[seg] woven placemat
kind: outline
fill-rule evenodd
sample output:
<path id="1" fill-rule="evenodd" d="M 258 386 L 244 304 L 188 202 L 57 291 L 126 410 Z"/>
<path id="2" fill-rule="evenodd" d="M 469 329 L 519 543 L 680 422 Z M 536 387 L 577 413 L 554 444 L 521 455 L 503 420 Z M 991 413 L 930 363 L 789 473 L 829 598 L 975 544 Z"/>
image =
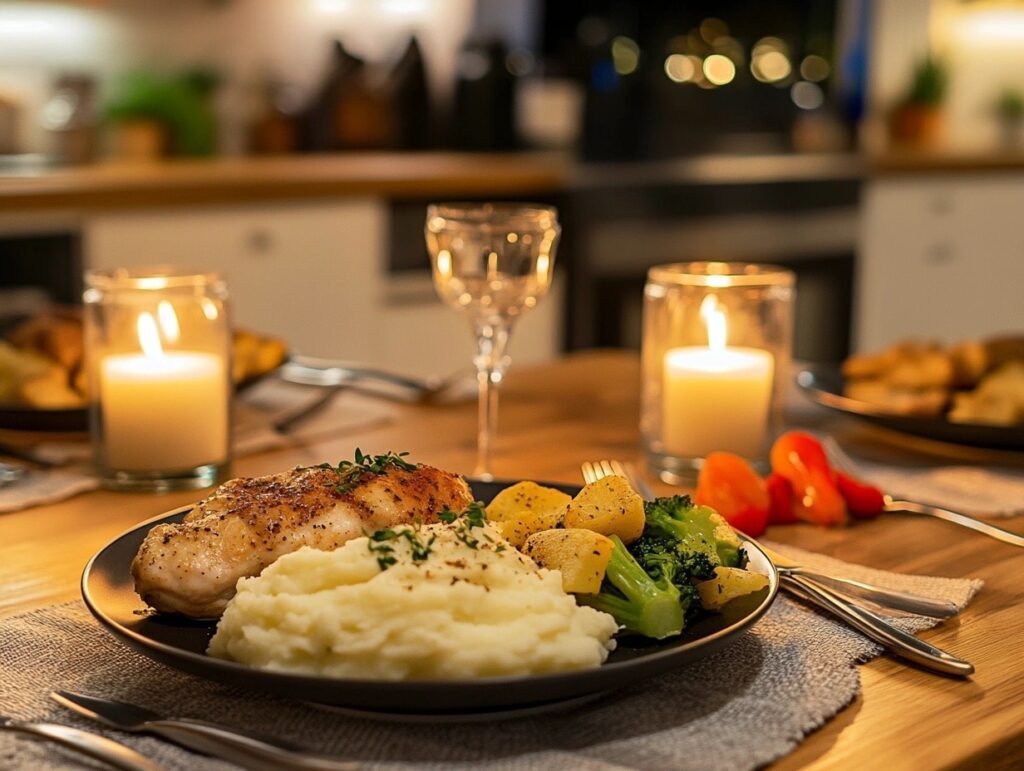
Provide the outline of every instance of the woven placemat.
<path id="1" fill-rule="evenodd" d="M 227 769 L 232 767 L 153 738 L 105 731 L 76 717 L 46 698 L 51 689 L 62 688 L 131 701 L 171 715 L 208 719 L 294 740 L 308 748 L 364 763 L 367 768 L 449 768 L 461 766 L 518 769 L 752 769 L 785 755 L 856 697 L 860 687 L 856 664 L 881 653 L 873 642 L 783 595 L 770 611 L 749 633 L 707 658 L 570 711 L 517 720 L 470 724 L 393 724 L 353 718 L 241 689 L 218 685 L 157 664 L 127 649 L 96 624 L 79 602 L 53 606 L 0 621 L 0 713 L 16 718 L 52 720 L 106 733 L 173 769 Z M 981 581 L 892 574 L 772 545 L 806 565 L 965 606 L 981 586 Z M 13 771 L 94 766 L 55 746 L 0 733 L 0 767 Z M 905 615 L 893 621 L 910 632 L 937 625 L 935 620 Z M 925 686 L 936 676 L 920 672 Z"/>

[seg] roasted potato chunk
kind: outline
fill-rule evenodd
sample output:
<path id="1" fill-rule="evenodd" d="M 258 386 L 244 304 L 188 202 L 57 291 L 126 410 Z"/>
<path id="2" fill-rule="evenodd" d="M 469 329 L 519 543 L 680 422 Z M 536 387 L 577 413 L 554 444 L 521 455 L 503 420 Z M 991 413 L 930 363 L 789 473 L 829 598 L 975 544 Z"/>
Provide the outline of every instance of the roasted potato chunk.
<path id="1" fill-rule="evenodd" d="M 768 580 L 767 576 L 738 568 L 728 567 L 716 567 L 715 572 L 715 578 L 697 583 L 696 586 L 702 606 L 708 611 L 719 611 L 729 602 L 734 599 L 760 590 L 768 586 Z"/>
<path id="2" fill-rule="evenodd" d="M 613 542 L 605 536 L 591 530 L 575 528 L 562 529 L 552 529 L 534 533 L 526 539 L 524 552 L 542 567 L 561 571 L 563 590 L 572 593 L 593 594 L 599 592 L 614 546 Z"/>
<path id="3" fill-rule="evenodd" d="M 531 534 L 557 527 L 561 522 L 568 504 L 572 500 L 570 496 L 558 490 L 542 486 L 530 481 L 523 481 L 499 492 L 486 508 L 488 520 L 497 523 L 505 538 L 514 546 L 521 548 Z"/>
<path id="4" fill-rule="evenodd" d="M 643 532 L 645 521 L 643 499 L 632 489 L 627 480 L 619 476 L 609 476 L 586 485 L 569 504 L 564 519 L 565 528 L 581 528 L 595 531 L 607 536 L 618 535 L 626 545 L 638 539 Z"/>

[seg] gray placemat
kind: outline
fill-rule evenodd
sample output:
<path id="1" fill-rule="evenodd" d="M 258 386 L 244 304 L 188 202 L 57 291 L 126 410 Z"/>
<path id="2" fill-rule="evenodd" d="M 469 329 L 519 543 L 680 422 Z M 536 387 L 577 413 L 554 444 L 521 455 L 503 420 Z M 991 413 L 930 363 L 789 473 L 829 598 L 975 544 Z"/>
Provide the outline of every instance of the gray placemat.
<path id="1" fill-rule="evenodd" d="M 79 602 L 57 605 L 0 621 L 0 714 L 23 719 L 48 719 L 101 731 L 47 700 L 48 691 L 57 687 L 132 701 L 174 715 L 208 719 L 295 740 L 309 748 L 360 761 L 373 768 L 443 767 L 464 766 L 517 769 L 743 769 L 757 767 L 785 755 L 856 697 L 860 686 L 856 665 L 881 653 L 875 643 L 782 595 L 754 630 L 708 658 L 567 712 L 511 721 L 464 725 L 393 724 L 357 719 L 206 681 L 157 664 L 125 648 L 99 627 Z M 877 571 L 773 545 L 801 562 L 831 572 L 966 605 L 982 584 L 977 580 L 909 576 Z M 45 768 L 83 768 L 92 764 L 51 745 L 0 733 L 0 767 L 14 771 Z M 227 769 L 232 767 L 152 738 L 107 732 L 172 769 Z M 910 632 L 935 626 L 933 619 L 904 615 L 895 622 Z M 927 686 L 936 676 L 921 672 L 921 683 Z"/>

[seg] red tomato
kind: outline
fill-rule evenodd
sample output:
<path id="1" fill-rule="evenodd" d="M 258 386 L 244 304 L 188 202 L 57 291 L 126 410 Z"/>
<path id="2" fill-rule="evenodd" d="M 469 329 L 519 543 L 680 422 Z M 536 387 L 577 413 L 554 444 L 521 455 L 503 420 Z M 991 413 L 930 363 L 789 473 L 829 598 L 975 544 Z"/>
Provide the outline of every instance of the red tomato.
<path id="1" fill-rule="evenodd" d="M 830 466 L 823 448 L 813 436 L 803 432 L 791 431 L 780 436 L 772 447 L 770 455 L 772 470 L 789 481 L 793 489 L 793 507 L 795 516 L 799 519 L 821 525 L 830 526 L 845 524 L 847 517 L 847 506 L 835 482 L 834 472 Z"/>
<path id="2" fill-rule="evenodd" d="M 734 527 L 751 536 L 761 535 L 767 527 L 770 500 L 764 482 L 745 459 L 727 452 L 713 452 L 706 457 L 700 471 L 694 499 L 695 503 L 711 507 L 719 513 Z"/>
<path id="3" fill-rule="evenodd" d="M 799 522 L 795 514 L 793 503 L 793 489 L 788 480 L 777 473 L 773 472 L 767 476 L 765 483 L 770 499 L 769 524 L 787 524 Z"/>
<path id="4" fill-rule="evenodd" d="M 884 511 L 885 505 L 884 495 L 879 488 L 857 479 L 842 472 L 836 471 L 836 480 L 838 488 L 847 505 L 850 514 L 855 518 L 868 519 L 876 517 Z"/>

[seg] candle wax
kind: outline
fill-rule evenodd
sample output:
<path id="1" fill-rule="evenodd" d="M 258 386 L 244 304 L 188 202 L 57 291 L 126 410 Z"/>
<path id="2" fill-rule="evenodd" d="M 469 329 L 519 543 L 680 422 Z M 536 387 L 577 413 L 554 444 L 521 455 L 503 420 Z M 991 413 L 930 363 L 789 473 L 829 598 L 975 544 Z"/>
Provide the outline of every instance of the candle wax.
<path id="1" fill-rule="evenodd" d="M 663 404 L 663 443 L 666 452 L 677 457 L 700 458 L 714 451 L 729 451 L 747 458 L 757 458 L 763 455 L 766 445 L 774 368 L 773 355 L 760 349 L 731 347 L 713 349 L 706 347 L 685 347 L 669 350 L 664 357 Z"/>
<path id="2" fill-rule="evenodd" d="M 111 468 L 127 471 L 171 471 L 188 469 L 211 463 L 221 463 L 227 459 L 229 394 L 225 365 L 222 358 L 211 354 L 187 352 L 168 352 L 156 356 L 143 354 L 121 354 L 108 356 L 100 362 L 100 383 L 106 464 Z"/>

